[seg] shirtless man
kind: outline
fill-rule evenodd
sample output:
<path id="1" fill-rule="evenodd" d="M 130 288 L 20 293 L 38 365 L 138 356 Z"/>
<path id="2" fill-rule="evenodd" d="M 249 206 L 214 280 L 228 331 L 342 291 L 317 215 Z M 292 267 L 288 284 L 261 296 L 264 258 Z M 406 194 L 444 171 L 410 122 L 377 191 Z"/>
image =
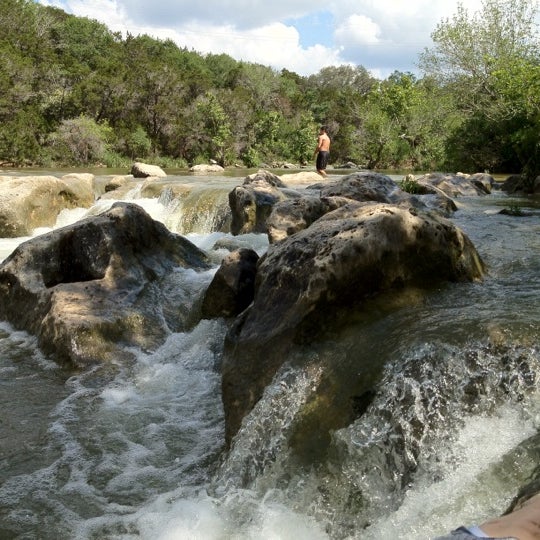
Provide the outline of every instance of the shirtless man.
<path id="1" fill-rule="evenodd" d="M 316 157 L 316 168 L 318 173 L 325 178 L 327 177 L 325 170 L 327 166 L 329 157 L 330 143 L 330 139 L 327 133 L 325 125 L 320 128 L 320 129 L 317 141 L 317 145 L 316 149 L 314 153 L 314 157 Z"/>
<path id="2" fill-rule="evenodd" d="M 462 527 L 453 532 L 448 536 L 440 537 L 434 540 L 472 540 L 479 538 L 513 540 L 540 540 L 540 494 L 537 494 L 522 504 L 521 506 L 510 513 L 487 521 L 478 527 Z"/>

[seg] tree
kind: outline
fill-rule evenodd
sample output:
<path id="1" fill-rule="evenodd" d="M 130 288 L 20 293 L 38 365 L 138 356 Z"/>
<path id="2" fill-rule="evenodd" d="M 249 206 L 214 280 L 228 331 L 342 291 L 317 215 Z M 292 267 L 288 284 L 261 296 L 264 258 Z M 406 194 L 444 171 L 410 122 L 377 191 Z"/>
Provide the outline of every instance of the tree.
<path id="1" fill-rule="evenodd" d="M 125 114 L 130 116 L 124 120 L 132 130 L 138 125 L 142 126 L 152 141 L 152 149 L 155 154 L 165 153 L 170 155 L 174 153 L 179 143 L 173 138 L 176 131 L 176 125 L 181 112 L 186 104 L 186 100 L 189 93 L 188 84 L 183 76 L 183 52 L 170 40 L 162 41 L 146 36 L 128 36 L 123 44 L 126 69 L 126 81 L 122 84 L 126 87 L 125 106 L 127 110 Z"/>
<path id="2" fill-rule="evenodd" d="M 148 156 L 150 152 L 152 144 L 150 139 L 143 127 L 139 125 L 135 130 L 127 135 L 124 142 L 127 155 L 132 159 L 143 158 Z"/>
<path id="3" fill-rule="evenodd" d="M 512 106 L 504 90 L 509 88 L 506 82 L 516 76 L 515 66 L 524 65 L 534 66 L 538 64 L 540 47 L 535 21 L 539 6 L 535 0 L 484 0 L 481 11 L 471 16 L 461 4 L 452 19 L 447 19 L 440 23 L 432 35 L 435 45 L 433 49 L 424 51 L 420 59 L 420 67 L 453 92 L 455 106 L 462 114 L 462 121 L 448 139 L 448 155 L 453 165 L 462 169 L 463 163 L 469 168 L 479 170 L 488 169 L 515 172 L 520 168 L 530 169 L 534 160 L 534 148 L 528 143 L 526 156 L 515 140 L 523 141 L 525 132 L 520 126 L 520 118 L 529 117 L 526 111 L 518 111 Z M 522 73 L 519 77 L 521 96 L 529 95 L 533 81 Z"/>
<path id="4" fill-rule="evenodd" d="M 224 167 L 227 155 L 227 151 L 231 142 L 232 133 L 230 127 L 227 116 L 221 104 L 213 93 L 209 92 L 197 100 L 195 108 L 195 117 L 194 128 L 199 132 L 199 155 L 214 158 Z"/>
<path id="5" fill-rule="evenodd" d="M 537 11 L 537 2 L 533 0 L 484 0 L 480 11 L 470 16 L 463 4 L 458 4 L 457 12 L 452 18 L 443 20 L 432 34 L 434 45 L 433 49 L 427 49 L 421 54 L 419 65 L 423 72 L 446 82 L 466 85 L 468 95 L 482 92 L 491 97 L 496 97 L 491 81 L 494 64 L 500 64 L 506 61 L 512 62 L 517 58 L 527 58 L 538 54 L 538 35 L 535 31 L 535 18 Z M 480 102 L 471 96 L 470 106 Z"/>
<path id="6" fill-rule="evenodd" d="M 525 59 L 515 61 L 512 65 L 494 72 L 495 86 L 500 94 L 503 103 L 500 111 L 501 121 L 512 124 L 513 129 L 509 130 L 510 136 L 510 143 L 522 167 L 523 172 L 531 189 L 533 186 L 536 178 L 540 173 L 540 141 L 539 137 L 540 129 L 540 61 L 533 62 Z"/>

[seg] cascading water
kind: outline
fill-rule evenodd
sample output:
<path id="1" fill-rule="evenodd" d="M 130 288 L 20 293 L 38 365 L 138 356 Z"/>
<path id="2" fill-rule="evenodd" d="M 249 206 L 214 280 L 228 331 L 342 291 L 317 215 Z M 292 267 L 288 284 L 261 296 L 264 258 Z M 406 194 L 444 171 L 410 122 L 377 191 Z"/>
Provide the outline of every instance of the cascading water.
<path id="1" fill-rule="evenodd" d="M 369 312 L 356 314 L 342 331 L 295 354 L 304 355 L 301 363 L 291 356 L 243 424 L 229 452 L 225 453 L 219 370 L 226 327 L 225 321 L 201 321 L 189 332 L 171 334 L 167 342 L 154 353 L 137 353 L 137 361 L 130 365 L 111 365 L 80 374 L 67 373 L 38 352 L 35 339 L 4 324 L 0 325 L 0 359 L 2 414 L 0 426 L 0 538 L 27 539 L 217 540 L 302 539 L 422 540 L 502 512 L 539 461 L 540 445 L 537 437 L 540 414 L 538 337 L 540 333 L 540 213 L 531 200 L 520 201 L 535 214 L 527 219 L 497 215 L 504 196 L 495 195 L 480 199 L 463 199 L 453 220 L 468 234 L 490 268 L 485 281 L 479 284 L 450 284 L 428 291 L 406 290 L 398 297 L 372 303 Z M 135 191 L 128 196 L 152 215 L 210 252 L 217 265 L 229 242 L 250 245 L 263 254 L 268 242 L 261 234 L 234 239 L 215 228 L 224 220 L 222 204 L 231 185 L 224 185 L 216 192 L 183 198 L 181 203 L 166 192 L 161 199 L 144 199 Z M 380 370 L 369 405 L 359 407 L 357 418 L 330 433 L 306 458 L 306 446 L 290 447 L 289 435 L 298 430 L 298 415 L 318 399 L 329 365 L 337 388 L 353 380 L 357 363 L 369 363 Z M 189 311 L 210 281 L 214 271 L 199 273 L 185 270 L 174 275 L 177 298 Z M 78 220 L 89 212 L 78 208 L 60 215 L 58 226 Z M 98 212 L 114 202 L 102 200 L 89 213 Z"/>

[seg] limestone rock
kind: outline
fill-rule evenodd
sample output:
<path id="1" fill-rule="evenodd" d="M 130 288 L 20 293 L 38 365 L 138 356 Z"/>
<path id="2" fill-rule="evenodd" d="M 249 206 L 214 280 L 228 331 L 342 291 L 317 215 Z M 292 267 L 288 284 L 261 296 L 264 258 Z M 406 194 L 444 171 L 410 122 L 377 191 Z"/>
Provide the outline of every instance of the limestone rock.
<path id="1" fill-rule="evenodd" d="M 506 179 L 501 188 L 505 192 L 509 194 L 530 193 L 540 193 L 540 176 L 533 181 L 529 180 L 522 175 L 511 175 Z"/>
<path id="2" fill-rule="evenodd" d="M 223 172 L 225 169 L 218 164 L 201 164 L 193 166 L 189 169 L 191 172 L 204 174 L 211 173 L 216 173 Z"/>
<path id="3" fill-rule="evenodd" d="M 269 171 L 265 170 L 259 170 L 258 172 L 247 176 L 244 180 L 244 185 L 256 184 L 265 183 L 273 187 L 283 188 L 287 187 L 280 177 Z"/>
<path id="4" fill-rule="evenodd" d="M 342 197 L 361 202 L 371 201 L 395 204 L 404 203 L 410 204 L 411 199 L 411 195 L 401 190 L 397 183 L 385 175 L 371 172 L 356 172 L 335 181 L 324 182 L 312 187 L 320 189 L 320 197 Z"/>
<path id="5" fill-rule="evenodd" d="M 469 177 L 469 180 L 477 187 L 483 191 L 487 194 L 491 193 L 495 184 L 495 180 L 490 174 L 484 173 L 475 173 Z"/>
<path id="6" fill-rule="evenodd" d="M 253 304 L 239 316 L 227 337 L 223 367 L 222 391 L 226 421 L 226 436 L 228 444 L 239 428 L 241 421 L 259 399 L 295 343 L 309 343 L 315 337 L 320 337 L 326 328 L 352 307 L 359 308 L 365 298 L 384 291 L 399 289 L 407 285 L 422 287 L 444 281 L 467 281 L 481 279 L 485 268 L 474 247 L 466 235 L 449 221 L 434 214 L 388 204 L 352 202 L 324 215 L 306 228 L 269 247 L 267 254 L 259 262 Z"/>
<path id="7" fill-rule="evenodd" d="M 295 186 L 310 185 L 321 181 L 321 176 L 317 173 L 313 171 L 303 171 L 296 173 L 284 174 L 280 177 L 283 183 L 288 186 Z"/>
<path id="8" fill-rule="evenodd" d="M 274 243 L 307 227 L 323 215 L 353 201 L 362 202 L 368 202 L 373 201 L 397 204 L 407 208 L 411 207 L 423 210 L 430 208 L 435 210 L 440 214 L 446 217 L 456 210 L 456 204 L 439 189 L 431 186 L 426 186 L 424 191 L 425 195 L 412 195 L 403 191 L 397 184 L 387 176 L 378 173 L 366 172 L 358 172 L 333 181 L 323 182 L 310 187 L 304 191 L 304 195 L 276 203 L 267 219 L 267 229 L 270 243 Z"/>
<path id="9" fill-rule="evenodd" d="M 131 178 L 131 176 L 121 175 L 117 175 L 108 180 L 105 185 L 104 189 L 106 193 L 117 190 L 121 188 L 127 184 Z"/>
<path id="10" fill-rule="evenodd" d="M 448 196 L 453 198 L 461 196 L 482 196 L 488 193 L 484 178 L 474 178 L 458 174 L 430 173 L 417 178 L 418 184 L 434 186 L 442 191 Z"/>
<path id="11" fill-rule="evenodd" d="M 249 306 L 253 299 L 256 268 L 259 257 L 255 251 L 243 248 L 231 253 L 224 258 L 221 264 L 205 294 L 202 306 L 202 314 L 204 318 L 227 317 L 236 316 Z"/>
<path id="12" fill-rule="evenodd" d="M 92 180 L 71 175 L 60 179 L 53 176 L 24 176 L 20 177 L 6 176 L 0 176 L 0 237 L 17 237 L 30 235 L 35 228 L 42 227 L 50 227 L 54 225 L 58 215 L 64 208 L 89 207 L 93 204 L 95 199 Z"/>
<path id="13" fill-rule="evenodd" d="M 295 233 L 305 229 L 325 214 L 351 202 L 351 200 L 344 197 L 324 197 L 322 198 L 308 195 L 295 199 L 287 200 L 276 204 L 267 220 L 267 228 L 268 238 L 270 243 L 275 243 L 280 241 Z"/>
<path id="14" fill-rule="evenodd" d="M 136 178 L 160 177 L 166 177 L 167 175 L 159 166 L 147 164 L 140 162 L 135 162 L 132 166 L 131 170 L 131 174 Z"/>
<path id="15" fill-rule="evenodd" d="M 283 185 L 277 176 L 264 172 L 246 178 L 243 185 L 235 187 L 229 194 L 229 205 L 232 213 L 231 232 L 234 235 L 250 233 L 265 233 L 267 229 L 266 221 L 276 203 L 287 199 L 288 195 L 278 188 L 276 184 Z"/>
<path id="16" fill-rule="evenodd" d="M 93 193 L 95 190 L 95 175 L 88 173 L 70 173 L 61 177 L 61 180 L 67 184 L 81 199 L 88 197 L 88 193 Z M 94 201 L 89 201 L 90 205 Z"/>
<path id="17" fill-rule="evenodd" d="M 60 362 L 79 367 L 98 362 L 117 360 L 126 356 L 126 346 L 150 349 L 160 345 L 170 331 L 179 331 L 187 318 L 163 290 L 177 267 L 189 267 L 199 270 L 210 268 L 205 254 L 187 240 L 168 231 L 164 225 L 154 220 L 141 208 L 135 204 L 117 203 L 106 212 L 30 240 L 20 245 L 0 266 L 0 318 L 8 321 L 15 327 L 37 335 L 40 347 Z"/>

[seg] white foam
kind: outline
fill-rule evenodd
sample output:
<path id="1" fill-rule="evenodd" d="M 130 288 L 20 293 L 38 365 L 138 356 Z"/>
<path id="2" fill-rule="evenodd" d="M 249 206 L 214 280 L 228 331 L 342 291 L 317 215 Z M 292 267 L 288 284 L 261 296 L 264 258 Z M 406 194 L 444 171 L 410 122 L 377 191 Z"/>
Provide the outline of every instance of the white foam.
<path id="1" fill-rule="evenodd" d="M 17 238 L 0 238 L 0 263 L 6 259 L 19 245 L 31 237 L 19 237 Z"/>
<path id="2" fill-rule="evenodd" d="M 515 487 L 502 477 L 500 471 L 494 471 L 507 453 L 536 432 L 533 419 L 524 419 L 519 411 L 503 405 L 493 415 L 469 417 L 458 434 L 457 442 L 440 454 L 440 459 L 444 464 L 444 477 L 434 484 L 431 480 L 421 481 L 408 491 L 399 509 L 368 528 L 362 538 L 366 540 L 428 538 L 447 533 L 461 525 L 473 524 L 502 513 L 515 494 L 520 484 L 517 478 Z"/>
<path id="3" fill-rule="evenodd" d="M 161 500 L 149 511 L 139 516 L 136 523 L 142 540 L 225 540 L 231 537 L 227 534 L 228 523 L 219 513 L 217 505 L 211 499 L 180 499 L 171 503 Z"/>

